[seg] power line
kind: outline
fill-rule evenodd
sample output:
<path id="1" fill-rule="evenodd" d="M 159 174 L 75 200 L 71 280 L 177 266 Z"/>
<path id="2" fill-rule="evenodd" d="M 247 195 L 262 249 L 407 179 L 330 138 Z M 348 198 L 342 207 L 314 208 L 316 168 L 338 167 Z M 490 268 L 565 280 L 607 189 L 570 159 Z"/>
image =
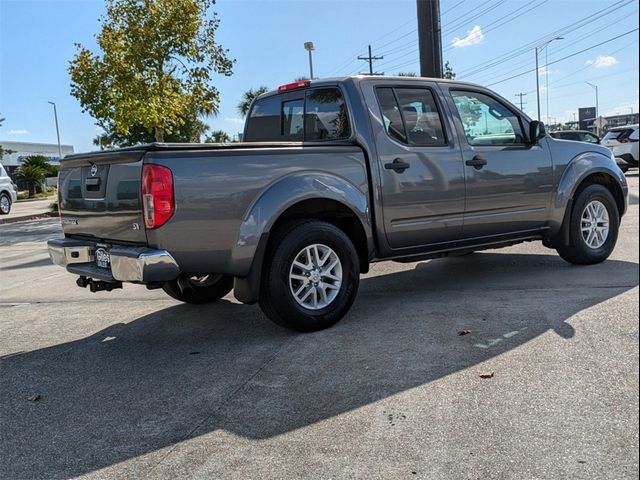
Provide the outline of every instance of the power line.
<path id="1" fill-rule="evenodd" d="M 618 27 L 620 20 L 627 18 L 629 14 L 628 13 L 603 26 L 598 26 L 594 29 L 584 34 L 579 38 L 569 42 L 564 42 L 561 44 L 557 44 L 560 48 L 553 49 L 554 53 L 565 50 L 574 45 L 576 45 L 587 39 L 591 39 L 591 35 L 598 33 L 603 32 L 611 27 Z M 478 82 L 482 82 L 484 78 L 490 77 L 491 79 L 496 77 L 502 69 L 509 72 L 509 73 L 515 70 L 531 63 L 530 59 L 524 59 L 524 60 L 501 69 L 498 72 L 492 71 L 495 67 L 489 67 L 476 74 L 468 75 L 473 77 L 473 81 Z M 638 12 L 634 9 L 634 13 Z"/>
<path id="2" fill-rule="evenodd" d="M 565 35 L 581 28 L 590 23 L 593 18 L 599 15 L 599 19 L 618 11 L 618 9 L 630 4 L 634 3 L 634 0 L 619 0 L 619 1 L 605 8 L 584 17 L 579 20 L 530 42 L 514 50 L 512 49 L 508 52 L 481 63 L 458 72 L 459 75 L 469 76 L 497 65 L 500 65 L 507 61 L 527 53 L 536 46 L 541 44 L 550 39 L 559 36 Z"/>
<path id="3" fill-rule="evenodd" d="M 581 50 L 556 60 L 547 63 L 547 65 L 552 65 L 569 58 L 573 57 L 577 55 L 615 40 L 630 34 L 639 30 L 637 27 L 624 33 L 616 36 L 604 41 Z M 488 87 L 499 84 L 512 79 L 525 75 L 529 73 L 535 72 L 536 68 L 530 69 L 498 81 L 487 85 Z"/>
<path id="4" fill-rule="evenodd" d="M 542 0 L 542 1 L 532 6 L 527 4 L 495 20 L 489 24 L 489 26 L 494 25 L 498 22 L 505 20 L 494 27 L 483 31 L 483 34 L 496 29 L 516 19 L 532 10 L 541 6 L 550 0 Z M 414 48 L 418 46 L 415 40 L 395 49 L 383 52 L 386 55 L 392 54 L 404 50 L 410 50 L 405 53 L 381 65 L 381 66 L 388 65 L 410 55 L 415 53 Z M 415 63 L 412 59 L 411 61 L 390 67 L 389 69 L 395 69 Z M 478 15 L 467 20 L 469 22 L 475 21 L 481 14 Z M 449 46 L 443 49 L 444 52 L 449 51 L 455 47 Z M 526 8 L 528 9 L 519 14 L 517 13 Z"/>

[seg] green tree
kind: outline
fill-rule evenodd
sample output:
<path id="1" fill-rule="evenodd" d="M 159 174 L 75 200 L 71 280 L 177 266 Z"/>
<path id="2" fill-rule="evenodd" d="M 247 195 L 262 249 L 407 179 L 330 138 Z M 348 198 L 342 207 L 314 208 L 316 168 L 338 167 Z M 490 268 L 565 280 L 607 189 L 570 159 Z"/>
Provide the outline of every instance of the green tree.
<path id="1" fill-rule="evenodd" d="M 220 130 L 216 130 L 211 132 L 212 133 L 205 138 L 205 143 L 228 143 L 232 141 L 232 138 L 224 131 Z"/>
<path id="2" fill-rule="evenodd" d="M 418 75 L 414 72 L 398 72 L 397 76 L 406 77 L 417 77 Z"/>
<path id="3" fill-rule="evenodd" d="M 454 80 L 456 77 L 456 75 L 451 66 L 448 60 L 445 64 L 444 67 L 443 78 L 448 79 Z"/>
<path id="4" fill-rule="evenodd" d="M 33 198 L 36 192 L 36 189 L 42 185 L 46 177 L 53 171 L 45 156 L 33 155 L 25 158 L 25 159 L 16 171 L 16 176 L 27 184 L 29 198 Z"/>
<path id="5" fill-rule="evenodd" d="M 260 95 L 269 91 L 268 87 L 264 86 L 261 86 L 256 89 L 250 89 L 243 94 L 242 99 L 239 103 L 237 107 L 239 112 L 243 117 L 246 116 L 253 100 Z"/>
<path id="6" fill-rule="evenodd" d="M 100 126 L 106 131 L 93 139 L 93 144 L 102 150 L 107 149 L 152 143 L 156 141 L 155 136 L 141 124 L 136 124 L 132 126 L 127 134 L 123 134 L 117 131 L 112 123 L 105 123 Z M 205 123 L 195 114 L 189 114 L 182 125 L 164 136 L 164 142 L 176 142 L 180 143 L 189 142 L 193 142 L 197 143 L 201 141 L 201 137 L 208 131 L 209 126 Z"/>
<path id="7" fill-rule="evenodd" d="M 208 14 L 215 0 L 107 0 L 106 15 L 101 18 L 101 30 L 96 38 L 101 54 L 96 54 L 79 44 L 77 53 L 70 63 L 71 93 L 79 100 L 83 110 L 88 112 L 102 125 L 110 125 L 118 135 L 128 136 L 132 130 L 141 127 L 152 134 L 155 141 L 162 142 L 185 125 L 192 112 L 208 115 L 217 113 L 219 105 L 219 93 L 213 84 L 212 74 L 231 75 L 233 61 L 226 57 L 228 52 L 215 41 L 215 34 L 220 22 L 215 13 Z"/>

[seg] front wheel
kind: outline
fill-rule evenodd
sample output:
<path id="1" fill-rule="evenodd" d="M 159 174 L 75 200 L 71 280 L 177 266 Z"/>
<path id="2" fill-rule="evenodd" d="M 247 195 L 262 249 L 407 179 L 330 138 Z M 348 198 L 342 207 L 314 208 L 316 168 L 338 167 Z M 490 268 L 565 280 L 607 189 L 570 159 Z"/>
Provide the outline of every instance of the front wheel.
<path id="1" fill-rule="evenodd" d="M 614 197 L 608 189 L 598 184 L 592 184 L 583 189 L 576 198 L 569 221 L 569 232 L 570 244 L 561 246 L 557 250 L 562 258 L 571 263 L 585 265 L 600 263 L 608 258 L 614 249 L 618 235 L 620 217 Z"/>
<path id="2" fill-rule="evenodd" d="M 287 225 L 275 234 L 266 261 L 260 295 L 260 307 L 271 320 L 284 327 L 301 332 L 310 332 L 327 328 L 335 324 L 347 313 L 355 298 L 359 284 L 359 261 L 355 248 L 347 235 L 341 230 L 330 223 L 319 221 L 306 221 Z"/>
<path id="3" fill-rule="evenodd" d="M 231 291 L 233 287 L 233 277 L 220 275 L 203 275 L 199 276 L 182 277 L 165 283 L 162 288 L 170 296 L 175 299 L 186 303 L 195 304 L 202 304 L 216 301 L 223 297 Z"/>

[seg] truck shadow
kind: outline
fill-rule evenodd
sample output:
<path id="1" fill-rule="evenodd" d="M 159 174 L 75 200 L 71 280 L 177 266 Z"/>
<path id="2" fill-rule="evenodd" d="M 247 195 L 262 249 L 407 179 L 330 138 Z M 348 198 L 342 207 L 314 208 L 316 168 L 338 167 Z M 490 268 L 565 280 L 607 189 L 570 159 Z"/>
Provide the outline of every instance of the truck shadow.
<path id="1" fill-rule="evenodd" d="M 208 306 L 175 305 L 127 323 L 113 325 L 86 338 L 30 352 L 19 353 L 0 359 L 2 436 L 0 443 L 0 478 L 64 478 L 75 477 L 169 447 L 184 440 L 221 429 L 252 439 L 269 438 L 346 412 L 469 368 L 470 389 L 482 364 L 547 332 L 568 339 L 576 334 L 567 320 L 578 312 L 621 294 L 638 285 L 638 264 L 612 260 L 593 267 L 571 267 L 555 256 L 484 253 L 422 263 L 404 272 L 374 275 L 383 265 L 362 281 L 359 297 L 350 315 L 330 330 L 299 336 L 272 325 L 255 306 L 243 306 L 224 300 Z M 25 398 L 34 391 L 43 396 L 38 402 L 30 402 Z M 470 330 L 470 334 L 459 336 L 459 330 Z"/>

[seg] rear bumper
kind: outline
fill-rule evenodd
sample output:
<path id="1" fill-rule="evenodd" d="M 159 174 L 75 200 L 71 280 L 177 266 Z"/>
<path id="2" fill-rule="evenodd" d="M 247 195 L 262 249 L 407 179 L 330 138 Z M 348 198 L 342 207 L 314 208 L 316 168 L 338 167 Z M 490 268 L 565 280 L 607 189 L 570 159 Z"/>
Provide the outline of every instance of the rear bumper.
<path id="1" fill-rule="evenodd" d="M 65 238 L 48 241 L 48 249 L 51 260 L 54 264 L 64 267 L 71 273 L 109 282 L 117 281 L 126 282 L 147 283 L 168 281 L 176 278 L 180 272 L 179 266 L 170 253 L 165 250 L 157 250 L 144 247 L 124 246 L 114 246 L 110 248 L 111 269 L 99 268 L 95 262 L 96 243 Z"/>

